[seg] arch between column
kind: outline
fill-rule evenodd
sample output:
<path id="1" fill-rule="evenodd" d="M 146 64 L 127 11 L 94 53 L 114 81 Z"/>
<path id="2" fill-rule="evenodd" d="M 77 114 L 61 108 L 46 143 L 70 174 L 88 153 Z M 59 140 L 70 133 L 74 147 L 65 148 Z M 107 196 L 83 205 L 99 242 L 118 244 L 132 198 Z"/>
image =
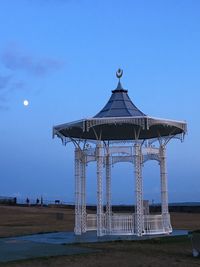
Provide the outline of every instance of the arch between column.
<path id="1" fill-rule="evenodd" d="M 167 185 L 166 176 L 166 161 L 165 148 L 159 148 L 159 155 L 154 153 L 147 156 L 142 150 L 142 146 L 139 144 L 134 144 L 134 153 L 128 156 L 127 154 L 121 155 L 113 162 L 112 158 L 118 147 L 114 147 L 115 152 L 113 153 L 108 149 L 103 151 L 102 143 L 98 143 L 95 149 L 88 151 L 85 148 L 84 160 L 82 160 L 82 179 L 80 179 L 80 164 L 78 168 L 78 162 L 75 156 L 76 167 L 75 173 L 76 187 L 78 191 L 76 189 L 75 228 L 75 233 L 80 234 L 87 231 L 96 230 L 99 237 L 105 234 L 111 235 L 114 234 L 135 234 L 139 236 L 146 234 L 168 233 L 172 231 L 170 221 L 168 210 Z M 112 213 L 111 192 L 111 165 L 118 162 L 130 162 L 134 163 L 135 169 L 135 191 L 136 203 L 135 214 L 124 215 Z M 144 215 L 143 209 L 142 166 L 147 160 L 157 160 L 160 164 L 161 187 L 162 215 Z M 92 161 L 97 161 L 97 214 L 86 214 L 86 203 L 85 196 L 86 192 L 85 181 L 86 177 L 85 172 L 86 164 Z M 105 212 L 104 214 L 102 183 L 102 176 L 103 162 L 106 170 L 106 205 Z M 131 149 L 133 152 L 133 148 L 131 145 Z M 159 227 L 155 228 L 157 224 Z M 81 187 L 81 193 L 79 191 Z"/>
<path id="2" fill-rule="evenodd" d="M 146 216 L 144 216 L 144 232 L 146 232 L 146 234 L 155 234 L 160 232 L 162 234 L 168 234 L 172 232 L 172 229 L 168 207 L 168 195 L 167 182 L 166 161 L 166 145 L 164 145 L 160 144 L 159 148 L 153 148 L 154 152 L 155 153 L 151 153 L 143 155 L 143 164 L 144 164 L 148 161 L 157 161 L 160 166 L 160 181 L 161 203 L 161 213 L 160 215 L 156 215 L 153 217 L 152 215 Z M 152 225 L 156 223 L 156 226 Z"/>

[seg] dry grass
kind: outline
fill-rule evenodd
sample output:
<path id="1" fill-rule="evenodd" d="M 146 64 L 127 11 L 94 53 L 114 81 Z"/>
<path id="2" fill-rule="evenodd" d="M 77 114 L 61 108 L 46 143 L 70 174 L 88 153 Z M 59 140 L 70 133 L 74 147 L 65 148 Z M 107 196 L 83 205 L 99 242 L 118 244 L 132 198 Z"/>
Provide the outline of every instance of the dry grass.
<path id="1" fill-rule="evenodd" d="M 174 229 L 182 229 L 191 230 L 200 229 L 200 213 L 171 213 L 171 222 Z"/>
<path id="2" fill-rule="evenodd" d="M 43 232 L 64 231 L 73 231 L 74 225 L 74 213 L 72 209 L 58 208 L 36 207 L 29 207 L 7 206 L 3 206 L 3 204 L 0 208 L 0 237 L 4 237 L 13 236 Z"/>

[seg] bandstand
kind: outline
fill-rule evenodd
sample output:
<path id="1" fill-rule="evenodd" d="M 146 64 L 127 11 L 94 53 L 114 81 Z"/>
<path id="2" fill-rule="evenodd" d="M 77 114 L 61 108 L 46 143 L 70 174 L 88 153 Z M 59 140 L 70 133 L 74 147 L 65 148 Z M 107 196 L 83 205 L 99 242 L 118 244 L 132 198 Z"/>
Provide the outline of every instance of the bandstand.
<path id="1" fill-rule="evenodd" d="M 157 234 L 168 234 L 172 232 L 169 210 L 168 209 L 168 196 L 166 162 L 166 144 L 173 138 L 177 138 L 183 141 L 187 128 L 187 124 L 183 121 L 168 120 L 147 116 L 142 112 L 133 104 L 128 95 L 128 91 L 123 88 L 120 81 L 123 72 L 120 68 L 116 74 L 119 81 L 116 89 L 112 91 L 112 94 L 109 100 L 102 110 L 94 117 L 59 125 L 53 127 L 53 136 L 60 137 L 64 146 L 69 142 L 73 142 L 75 149 L 75 234 L 80 235 L 85 232 L 93 230 L 97 231 L 97 236 L 108 235 L 135 235 L 139 236 Z M 114 213 L 112 210 L 112 205 L 111 186 L 112 182 L 111 173 L 112 166 L 119 162 L 131 162 L 134 168 L 133 176 L 135 180 L 131 186 L 135 187 L 135 213 Z M 143 189 L 142 168 L 147 160 L 155 160 L 159 163 L 160 171 L 161 214 L 145 214 L 143 204 Z M 89 163 L 95 161 L 96 163 L 97 193 L 97 210 L 96 214 L 88 213 L 86 206 L 86 168 Z M 103 196 L 103 179 L 105 179 L 106 189 L 105 194 L 106 198 L 104 203 Z"/>

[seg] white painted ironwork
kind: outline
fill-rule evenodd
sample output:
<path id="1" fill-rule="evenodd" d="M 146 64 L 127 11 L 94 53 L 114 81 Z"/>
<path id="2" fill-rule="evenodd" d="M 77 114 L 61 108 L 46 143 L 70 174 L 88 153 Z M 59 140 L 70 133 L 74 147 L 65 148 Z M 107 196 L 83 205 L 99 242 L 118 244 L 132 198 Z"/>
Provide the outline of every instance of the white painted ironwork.
<path id="1" fill-rule="evenodd" d="M 90 128 L 96 126 L 104 124 L 108 125 L 109 124 L 126 123 L 131 123 L 135 125 L 137 125 L 143 128 L 144 130 L 145 126 L 145 123 L 147 119 L 147 117 L 146 116 L 142 117 L 141 116 L 137 117 L 136 116 L 134 117 L 116 117 L 98 118 L 93 118 L 87 119 L 83 121 L 83 124 L 86 123 L 86 128 L 85 126 L 81 126 L 88 132 Z M 66 128 L 66 125 L 65 126 Z"/>
<path id="2" fill-rule="evenodd" d="M 134 224 L 135 226 L 134 214 L 113 214 L 112 219 L 112 229 L 111 233 L 114 234 L 122 235 L 135 234 L 135 229 Z"/>
<path id="3" fill-rule="evenodd" d="M 86 226 L 86 230 L 89 231 L 97 230 L 97 215 L 95 214 L 87 214 Z"/>
<path id="4" fill-rule="evenodd" d="M 109 233 L 110 234 L 114 235 L 117 234 L 121 235 L 126 234 L 134 234 L 135 232 L 135 228 L 134 226 L 135 222 L 134 218 L 134 214 L 126 214 L 114 213 L 116 214 L 111 214 L 111 218 L 110 216 L 111 222 L 111 230 Z M 96 230 L 97 230 L 97 215 L 95 214 L 87 214 L 87 231 Z M 106 218 L 107 218 L 104 213 L 102 217 L 102 228 L 104 233 L 108 234 L 108 233 L 108 231 L 104 231 L 110 226 L 107 224 L 108 222 Z"/>
<path id="5" fill-rule="evenodd" d="M 136 234 L 139 236 L 141 236 L 143 232 L 143 198 L 142 179 L 142 160 L 141 145 L 137 143 L 135 145 L 135 187 L 136 205 L 136 218 L 135 216 L 136 224 Z"/>
<path id="6" fill-rule="evenodd" d="M 125 154 L 130 155 L 130 156 L 134 154 L 133 149 L 133 147 L 131 146 L 112 146 L 110 147 L 109 148 L 109 153 L 112 154 Z"/>
<path id="7" fill-rule="evenodd" d="M 86 219 L 86 230 L 88 231 L 92 231 L 96 230 L 96 232 L 98 228 L 97 223 L 97 214 L 87 214 Z M 107 234 L 106 227 L 107 227 L 106 214 L 102 214 L 102 235 Z"/>
<path id="8" fill-rule="evenodd" d="M 139 236 L 147 234 L 154 234 L 169 233 L 172 231 L 168 209 L 168 199 L 167 182 L 165 145 L 161 143 L 159 148 L 150 146 L 142 147 L 141 143 L 136 142 L 134 146 L 119 147 L 107 146 L 103 148 L 101 142 L 98 142 L 95 148 L 84 146 L 84 149 L 78 148 L 75 149 L 75 233 L 78 235 L 87 231 L 96 230 L 99 237 L 105 234 L 115 235 L 113 234 L 134 234 Z M 112 213 L 111 192 L 111 165 L 118 162 L 126 162 L 124 161 L 134 163 L 135 169 L 135 193 L 136 201 L 135 214 L 130 214 Z M 147 214 L 144 210 L 143 203 L 142 165 L 142 164 L 148 160 L 157 160 L 160 164 L 161 190 L 161 197 L 162 213 L 158 215 Z M 95 160 L 97 163 L 97 214 L 86 214 L 86 164 Z M 106 173 L 106 211 L 104 214 L 103 201 L 103 162 L 105 167 Z"/>
<path id="9" fill-rule="evenodd" d="M 170 232 L 169 212 L 168 207 L 168 195 L 167 180 L 166 161 L 166 149 L 165 145 L 160 145 L 160 170 L 161 188 L 161 209 L 163 218 L 163 222 L 164 226 L 166 232 Z"/>
<path id="10" fill-rule="evenodd" d="M 85 231 L 86 233 L 86 157 L 84 151 L 81 154 L 81 226 L 83 234 Z"/>
<path id="11" fill-rule="evenodd" d="M 107 147 L 106 162 L 106 217 L 107 225 L 106 230 L 107 228 L 107 234 L 110 234 L 111 232 L 112 227 L 111 222 L 112 211 L 111 200 L 111 160 L 110 151 L 109 147 Z"/>
<path id="12" fill-rule="evenodd" d="M 80 235 L 81 233 L 81 216 L 82 218 L 81 209 L 81 187 L 80 170 L 80 150 L 79 148 L 75 148 L 75 230 L 74 228 L 75 234 Z"/>
<path id="13" fill-rule="evenodd" d="M 115 163 L 124 162 L 128 162 L 133 163 L 134 161 L 134 156 L 112 156 L 112 162 L 113 166 Z"/>
<path id="14" fill-rule="evenodd" d="M 162 215 L 144 215 L 144 234 L 161 234 L 166 233 L 165 230 L 165 228 L 163 224 L 163 219 Z"/>
<path id="15" fill-rule="evenodd" d="M 150 145 L 146 147 L 145 146 L 142 150 L 143 158 L 143 163 L 144 163 L 149 160 L 155 160 L 159 162 L 160 160 L 160 153 L 158 148 L 156 147 L 152 147 L 154 146 Z"/>
<path id="16" fill-rule="evenodd" d="M 132 235 L 137 234 L 137 230 L 135 222 L 136 218 L 136 214 L 124 213 L 114 213 L 111 217 L 111 230 L 109 234 L 112 235 Z M 162 234 L 171 233 L 172 231 L 171 225 L 169 223 L 169 230 L 167 233 L 163 222 L 163 218 L 162 214 L 150 215 L 151 214 L 147 215 L 144 215 L 143 220 L 143 235 L 147 235 Z M 90 231 L 97 230 L 97 215 L 95 214 L 87 214 L 87 228 L 86 226 L 87 231 Z M 103 214 L 102 219 L 102 225 L 103 233 L 108 234 L 106 230 L 107 226 L 108 227 L 106 218 L 105 214 Z M 168 221 L 170 221 L 169 213 L 168 215 Z"/>
<path id="17" fill-rule="evenodd" d="M 96 151 L 97 169 L 97 236 L 102 236 L 103 234 L 103 200 L 102 183 L 102 173 L 103 163 L 102 146 L 101 142 L 99 142 L 96 147 Z"/>
<path id="18" fill-rule="evenodd" d="M 146 155 L 151 154 L 158 154 L 159 153 L 159 149 L 157 147 L 149 146 L 147 147 L 145 147 L 142 149 L 143 155 L 148 154 Z"/>
<path id="19" fill-rule="evenodd" d="M 96 126 L 108 125 L 127 124 L 131 124 L 135 126 L 139 126 L 140 129 L 150 131 L 152 126 L 162 125 L 166 128 L 167 132 L 167 136 L 172 138 L 177 135 L 182 134 L 181 140 L 187 131 L 187 125 L 185 121 L 180 121 L 168 120 L 159 118 L 151 117 L 144 115 L 145 116 L 123 117 L 110 117 L 94 118 L 90 118 L 63 124 L 54 126 L 53 129 L 53 138 L 55 135 L 62 139 L 65 137 L 69 137 L 72 142 L 76 139 L 81 141 L 84 139 L 98 140 L 96 135 L 92 136 L 92 139 L 89 135 L 88 138 L 83 138 L 78 136 L 70 137 L 70 134 L 63 134 L 62 131 L 69 131 L 73 128 L 78 128 L 84 133 L 88 133 L 91 128 L 96 128 Z M 125 140 L 133 140 L 128 137 L 123 139 Z M 158 136 L 161 135 L 158 127 Z M 120 140 L 123 140 L 121 137 Z M 172 128 L 172 132 L 170 131 Z M 138 138 L 134 139 L 137 140 Z M 149 138 L 144 138 L 147 139 Z"/>

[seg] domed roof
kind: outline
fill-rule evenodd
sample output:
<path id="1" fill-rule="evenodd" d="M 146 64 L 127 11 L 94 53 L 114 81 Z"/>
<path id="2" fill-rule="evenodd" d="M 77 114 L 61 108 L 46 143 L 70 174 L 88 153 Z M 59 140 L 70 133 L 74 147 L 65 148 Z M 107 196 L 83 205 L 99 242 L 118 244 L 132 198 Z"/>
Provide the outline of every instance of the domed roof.
<path id="1" fill-rule="evenodd" d="M 123 89 L 123 88 L 119 79 L 118 85 L 116 89 L 112 91 L 112 94 L 109 100 L 102 110 L 97 114 L 93 117 L 95 118 L 112 117 L 130 117 L 147 116 L 135 106 L 131 100 L 128 95 L 128 90 Z"/>

